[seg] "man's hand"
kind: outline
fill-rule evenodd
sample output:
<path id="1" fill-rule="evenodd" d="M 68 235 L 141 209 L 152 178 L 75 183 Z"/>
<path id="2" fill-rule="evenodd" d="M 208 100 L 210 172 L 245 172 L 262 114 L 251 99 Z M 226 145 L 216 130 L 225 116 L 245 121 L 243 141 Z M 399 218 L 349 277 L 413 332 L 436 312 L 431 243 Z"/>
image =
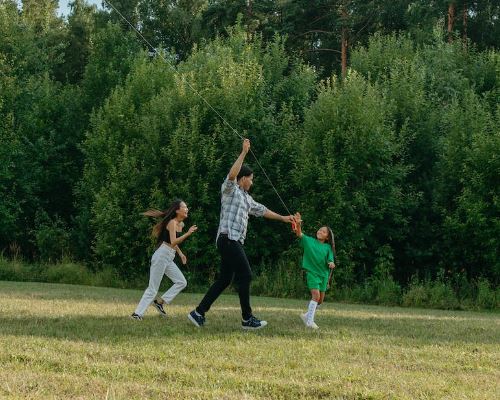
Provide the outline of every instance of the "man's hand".
<path id="1" fill-rule="evenodd" d="M 293 223 L 294 219 L 295 218 L 291 215 L 286 215 L 288 216 L 282 216 L 281 220 L 283 221 L 281 222 L 289 223 Z"/>
<path id="2" fill-rule="evenodd" d="M 251 145 L 250 144 L 250 140 L 248 139 L 244 139 L 242 147 L 242 153 L 244 153 L 246 155 L 250 150 Z"/>

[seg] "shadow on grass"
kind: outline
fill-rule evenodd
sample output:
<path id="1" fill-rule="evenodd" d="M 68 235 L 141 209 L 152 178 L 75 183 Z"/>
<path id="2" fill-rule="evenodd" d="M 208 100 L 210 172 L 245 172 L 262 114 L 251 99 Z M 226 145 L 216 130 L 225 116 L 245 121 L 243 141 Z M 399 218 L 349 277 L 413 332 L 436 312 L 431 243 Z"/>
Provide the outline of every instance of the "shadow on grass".
<path id="1" fill-rule="evenodd" d="M 223 340 L 240 335 L 256 335 L 269 338 L 340 340 L 359 337 L 374 341 L 385 341 L 395 339 L 413 341 L 418 345 L 448 343 L 495 344 L 500 343 L 500 318 L 493 314 L 473 313 L 344 304 L 328 304 L 318 311 L 316 320 L 322 329 L 313 332 L 306 329 L 299 318 L 300 313 L 305 311 L 306 301 L 258 297 L 252 297 L 252 303 L 255 308 L 256 315 L 267 320 L 269 326 L 257 332 L 242 332 L 240 325 L 240 313 L 237 295 L 222 295 L 207 316 L 207 325 L 202 329 L 194 327 L 187 319 L 187 312 L 202 299 L 203 294 L 181 293 L 175 300 L 175 304 L 169 311 L 169 316 L 166 320 L 150 314 L 142 321 L 132 321 L 124 311 L 124 305 L 130 306 L 130 314 L 142 295 L 142 290 L 132 290 L 57 284 L 0 282 L 0 305 L 3 298 L 23 304 L 18 315 L 0 313 L 0 335 L 30 336 L 99 342 L 162 340 L 182 337 L 188 339 L 206 338 L 210 340 Z M 57 301 L 63 301 L 66 306 L 73 304 L 77 313 L 64 316 L 37 314 L 36 305 L 38 300 L 55 303 L 49 307 L 57 311 Z M 98 304 L 108 313 L 116 307 L 116 315 L 82 314 L 80 300 Z"/>
<path id="2" fill-rule="evenodd" d="M 29 316 L 8 317 L 0 315 L 0 335 L 30 336 L 77 341 L 89 341 L 101 343 L 178 339 L 194 340 L 198 339 L 211 340 L 225 340 L 242 336 L 241 340 L 246 340 L 247 335 L 258 335 L 264 338 L 277 338 L 323 340 L 348 340 L 355 337 L 363 337 L 371 341 L 382 341 L 387 344 L 388 340 L 396 340 L 414 341 L 418 345 L 447 343 L 468 344 L 497 344 L 500 340 L 496 322 L 478 324 L 473 322 L 409 319 L 384 319 L 383 317 L 359 318 L 352 316 L 337 315 L 333 312 L 318 315 L 317 320 L 321 327 L 320 331 L 310 331 L 303 326 L 296 312 L 288 310 L 276 311 L 262 310 L 262 314 L 269 322 L 269 326 L 256 332 L 242 331 L 239 325 L 239 312 L 234 310 L 219 310 L 215 309 L 207 315 L 207 325 L 203 328 L 196 328 L 188 320 L 186 315 L 179 313 L 164 319 L 157 316 L 148 316 L 142 321 L 135 321 L 126 316 L 106 316 L 82 315 L 61 317 Z"/>

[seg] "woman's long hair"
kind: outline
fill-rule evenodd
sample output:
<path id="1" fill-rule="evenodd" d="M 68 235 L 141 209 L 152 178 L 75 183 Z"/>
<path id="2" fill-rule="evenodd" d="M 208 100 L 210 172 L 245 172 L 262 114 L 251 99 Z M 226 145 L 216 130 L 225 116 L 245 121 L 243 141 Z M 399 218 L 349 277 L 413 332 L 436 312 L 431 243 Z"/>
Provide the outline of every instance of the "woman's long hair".
<path id="1" fill-rule="evenodd" d="M 161 218 L 161 221 L 154 226 L 152 230 L 152 236 L 159 240 L 160 235 L 162 231 L 166 229 L 166 226 L 169 222 L 172 219 L 176 216 L 176 212 L 180 207 L 183 200 L 179 199 L 175 199 L 168 208 L 162 211 L 154 209 L 148 210 L 142 213 L 142 215 L 151 217 L 156 218 Z"/>

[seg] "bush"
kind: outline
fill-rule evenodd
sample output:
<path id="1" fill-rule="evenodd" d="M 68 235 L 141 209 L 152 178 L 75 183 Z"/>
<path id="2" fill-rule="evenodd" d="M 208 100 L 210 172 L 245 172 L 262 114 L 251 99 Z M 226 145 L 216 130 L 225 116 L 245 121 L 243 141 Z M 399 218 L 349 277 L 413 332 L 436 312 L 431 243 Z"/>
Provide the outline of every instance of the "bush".
<path id="1" fill-rule="evenodd" d="M 56 262 L 61 260 L 65 256 L 69 254 L 69 250 L 70 234 L 62 220 L 58 218 L 51 220 L 47 217 L 38 222 L 35 232 L 35 240 L 37 249 L 41 260 L 43 261 Z"/>
<path id="2" fill-rule="evenodd" d="M 275 267 L 262 267 L 261 272 L 253 279 L 252 286 L 252 294 L 259 295 L 281 297 L 288 297 L 303 298 L 307 297 L 309 292 L 306 285 L 304 277 L 304 271 L 299 267 L 299 263 L 291 261 L 279 261 Z"/>
<path id="3" fill-rule="evenodd" d="M 450 281 L 451 280 L 445 278 L 445 272 L 441 269 L 439 272 L 435 281 L 427 280 L 421 283 L 416 276 L 414 276 L 407 291 L 403 295 L 402 305 L 412 307 L 424 307 L 442 309 L 459 309 L 461 305 L 461 301 L 459 301 Z"/>
<path id="4" fill-rule="evenodd" d="M 403 306 L 410 307 L 424 307 L 428 306 L 429 302 L 429 291 L 425 284 L 419 282 L 418 278 L 414 277 L 407 291 L 403 295 L 402 302 Z"/>
<path id="5" fill-rule="evenodd" d="M 11 261 L 7 259 L 0 255 L 0 280 L 11 281 L 23 281 L 30 280 L 30 271 L 25 264 L 18 260 Z"/>
<path id="6" fill-rule="evenodd" d="M 105 267 L 103 270 L 95 272 L 91 279 L 92 283 L 92 286 L 108 287 L 125 288 L 128 286 L 125 281 L 121 280 L 116 270 L 115 270 L 110 267 Z"/>
<path id="7" fill-rule="evenodd" d="M 48 266 L 45 272 L 46 279 L 48 282 L 59 283 L 72 284 L 89 285 L 92 283 L 93 277 L 91 273 L 85 266 L 69 262 L 63 262 L 65 263 L 54 264 Z"/>
<path id="8" fill-rule="evenodd" d="M 429 305 L 431 308 L 444 309 L 459 309 L 459 302 L 457 298 L 453 289 L 449 283 L 441 281 L 438 281 L 433 283 L 430 289 L 429 294 Z"/>
<path id="9" fill-rule="evenodd" d="M 489 281 L 483 278 L 480 278 L 477 284 L 478 292 L 476 302 L 477 307 L 487 309 L 493 309 L 498 306 L 497 301 L 497 293 L 491 289 Z"/>
<path id="10" fill-rule="evenodd" d="M 376 303 L 384 305 L 397 305 L 401 303 L 401 288 L 399 284 L 392 279 L 392 277 L 388 277 L 387 279 L 374 281 L 376 288 L 377 295 L 376 296 Z"/>

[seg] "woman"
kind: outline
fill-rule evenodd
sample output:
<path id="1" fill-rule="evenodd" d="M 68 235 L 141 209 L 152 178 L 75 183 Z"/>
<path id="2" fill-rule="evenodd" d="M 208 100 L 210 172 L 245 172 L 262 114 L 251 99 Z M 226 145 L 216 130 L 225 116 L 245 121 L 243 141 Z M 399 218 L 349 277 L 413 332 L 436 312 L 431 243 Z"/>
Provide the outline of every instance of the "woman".
<path id="1" fill-rule="evenodd" d="M 184 235 L 177 237 L 177 232 L 182 229 L 183 221 L 188 217 L 188 208 L 185 202 L 181 200 L 175 200 L 166 211 L 150 210 L 143 213 L 143 215 L 162 218 L 162 220 L 153 227 L 152 234 L 157 240 L 158 247 L 152 257 L 151 262 L 149 286 L 145 291 L 135 311 L 130 317 L 136 320 L 142 320 L 147 307 L 153 302 L 154 306 L 162 316 L 167 316 L 162 304 L 170 304 L 175 297 L 179 293 L 187 286 L 187 282 L 183 274 L 173 261 L 177 250 L 181 256 L 183 263 L 185 263 L 185 257 L 177 246 L 181 243 L 197 230 L 197 225 L 192 225 Z M 169 288 L 159 301 L 154 300 L 158 292 L 159 287 L 164 274 L 173 281 L 173 285 Z"/>

